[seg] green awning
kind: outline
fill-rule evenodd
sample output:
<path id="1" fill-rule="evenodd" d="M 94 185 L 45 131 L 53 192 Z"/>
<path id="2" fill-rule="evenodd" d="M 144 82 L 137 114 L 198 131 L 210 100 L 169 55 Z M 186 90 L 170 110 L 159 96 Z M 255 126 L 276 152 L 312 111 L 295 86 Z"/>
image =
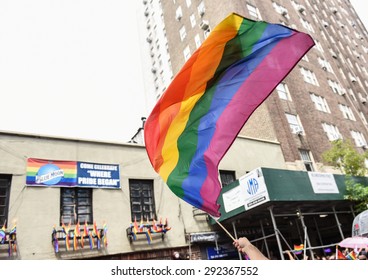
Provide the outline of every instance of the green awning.
<path id="1" fill-rule="evenodd" d="M 266 168 L 258 168 L 243 176 L 231 184 L 224 187 L 221 192 L 218 202 L 221 206 L 220 209 L 221 215 L 220 222 L 257 208 L 262 209 L 267 206 L 276 204 L 279 205 L 291 203 L 310 204 L 330 203 L 336 201 L 343 201 L 346 193 L 345 176 L 336 174 L 326 173 L 287 170 Z M 367 177 L 360 177 L 355 179 L 368 184 Z M 216 223 L 212 219 L 210 223 Z"/>

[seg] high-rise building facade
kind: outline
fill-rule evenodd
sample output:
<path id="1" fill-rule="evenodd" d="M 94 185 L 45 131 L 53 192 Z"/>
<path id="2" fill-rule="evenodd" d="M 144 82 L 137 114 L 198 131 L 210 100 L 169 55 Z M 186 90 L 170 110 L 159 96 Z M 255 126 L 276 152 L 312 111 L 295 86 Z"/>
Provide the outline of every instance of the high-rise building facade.
<path id="1" fill-rule="evenodd" d="M 291 169 L 313 171 L 328 171 L 328 167 L 323 165 L 321 154 L 331 147 L 331 142 L 338 139 L 350 140 L 354 143 L 358 151 L 362 152 L 367 149 L 368 131 L 368 69 L 367 65 L 368 57 L 367 31 L 348 0 L 280 0 L 276 1 L 268 0 L 233 0 L 229 1 L 217 0 L 143 0 L 143 12 L 142 16 L 145 20 L 152 67 L 166 65 L 152 73 L 156 81 L 164 77 L 172 77 L 179 71 L 186 61 L 201 44 L 219 22 L 229 14 L 234 12 L 254 20 L 262 20 L 283 25 L 310 34 L 315 42 L 315 46 L 310 50 L 263 104 L 259 107 L 245 125 L 240 133 L 241 136 L 280 142 L 287 168 Z M 157 99 L 166 88 L 169 82 L 166 78 L 162 87 L 156 87 L 155 95 Z M 158 16 L 162 25 L 152 26 L 152 16 Z M 166 58 L 157 65 L 156 57 Z M 159 47 L 151 45 L 158 42 Z M 165 44 L 161 49 L 161 40 Z"/>

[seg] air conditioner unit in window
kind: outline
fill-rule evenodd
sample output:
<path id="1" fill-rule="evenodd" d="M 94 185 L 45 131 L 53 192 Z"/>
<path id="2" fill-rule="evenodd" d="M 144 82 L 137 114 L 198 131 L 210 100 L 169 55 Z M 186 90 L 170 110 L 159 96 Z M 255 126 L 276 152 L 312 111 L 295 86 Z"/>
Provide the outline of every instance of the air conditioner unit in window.
<path id="1" fill-rule="evenodd" d="M 324 27 L 328 27 L 329 25 L 326 21 L 322 21 L 322 23 Z"/>
<path id="2" fill-rule="evenodd" d="M 362 104 L 366 104 L 367 100 L 367 99 L 363 97 L 361 98 L 360 99 L 360 100 Z"/>
<path id="3" fill-rule="evenodd" d="M 352 83 L 353 83 L 357 82 L 356 78 L 353 76 L 349 74 L 349 77 Z"/>
<path id="4" fill-rule="evenodd" d="M 181 13 L 177 13 L 176 16 L 176 20 L 179 21 L 181 20 L 182 16 L 182 14 Z"/>
<path id="5" fill-rule="evenodd" d="M 288 13 L 288 11 L 284 8 L 282 8 L 281 13 L 282 16 L 286 16 Z"/>
<path id="6" fill-rule="evenodd" d="M 332 7 L 331 10 L 333 14 L 336 14 L 338 11 L 339 10 L 335 7 Z"/>
<path id="7" fill-rule="evenodd" d="M 207 30 L 209 27 L 209 22 L 206 20 L 202 20 L 202 22 L 200 24 L 200 28 L 204 30 Z"/>
<path id="8" fill-rule="evenodd" d="M 359 147 L 365 149 L 367 148 L 367 144 L 361 140 L 359 139 L 357 139 L 357 147 Z"/>
<path id="9" fill-rule="evenodd" d="M 198 12 L 201 17 L 205 14 L 205 8 L 203 7 L 199 9 Z"/>
<path id="10" fill-rule="evenodd" d="M 305 7 L 302 5 L 298 5 L 298 11 L 301 13 L 305 11 Z"/>
<path id="11" fill-rule="evenodd" d="M 326 66 L 322 66 L 322 69 L 325 71 L 327 71 L 327 67 Z"/>
<path id="12" fill-rule="evenodd" d="M 340 96 L 344 96 L 345 95 L 345 91 L 343 90 L 339 90 L 338 93 Z"/>
<path id="13" fill-rule="evenodd" d="M 301 135 L 303 132 L 302 128 L 299 126 L 293 126 L 292 129 L 292 133 L 294 134 Z"/>

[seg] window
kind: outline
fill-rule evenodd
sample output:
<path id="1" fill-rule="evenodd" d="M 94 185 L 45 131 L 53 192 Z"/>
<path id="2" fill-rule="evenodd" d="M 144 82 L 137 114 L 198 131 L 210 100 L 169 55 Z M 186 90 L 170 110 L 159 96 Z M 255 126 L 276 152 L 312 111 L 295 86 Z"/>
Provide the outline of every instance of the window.
<path id="1" fill-rule="evenodd" d="M 338 129 L 335 125 L 328 124 L 326 123 L 322 123 L 323 130 L 326 132 L 327 136 L 330 141 L 334 141 L 340 139 L 342 139 L 342 135 L 340 133 Z"/>
<path id="2" fill-rule="evenodd" d="M 193 28 L 196 24 L 196 19 L 194 14 L 193 13 L 190 17 L 191 27 Z"/>
<path id="3" fill-rule="evenodd" d="M 329 62 L 324 59 L 320 57 L 318 57 L 318 61 L 323 70 L 327 71 L 331 73 L 333 73 L 333 70 Z"/>
<path id="4" fill-rule="evenodd" d="M 305 167 L 306 171 L 314 171 L 313 163 L 310 156 L 310 152 L 307 150 L 300 150 L 300 155 Z"/>
<path id="5" fill-rule="evenodd" d="M 0 175 L 0 226 L 2 226 L 7 223 L 8 219 L 9 200 L 10 192 L 11 180 L 11 176 L 4 175 Z"/>
<path id="6" fill-rule="evenodd" d="M 206 39 L 209 35 L 211 31 L 211 30 L 209 27 L 208 29 L 204 31 L 204 38 Z"/>
<path id="7" fill-rule="evenodd" d="M 310 93 L 311 100 L 312 100 L 315 105 L 316 109 L 323 112 L 330 113 L 331 113 L 326 100 L 325 98 L 317 95 L 313 93 Z"/>
<path id="8" fill-rule="evenodd" d="M 186 35 L 186 31 L 185 26 L 184 26 L 180 28 L 180 36 L 182 42 L 185 38 L 187 34 Z"/>
<path id="9" fill-rule="evenodd" d="M 291 100 L 287 85 L 284 83 L 280 83 L 276 88 L 277 91 L 280 99 L 289 100 Z"/>
<path id="10" fill-rule="evenodd" d="M 202 17 L 205 13 L 205 6 L 203 1 L 201 1 L 197 8 L 199 16 Z"/>
<path id="11" fill-rule="evenodd" d="M 347 79 L 345 74 L 343 70 L 341 70 L 343 69 L 339 67 L 339 71 L 340 73 L 344 80 L 345 79 L 346 80 Z"/>
<path id="12" fill-rule="evenodd" d="M 345 119 L 347 119 L 351 120 L 356 121 L 355 117 L 350 107 L 346 105 L 342 104 L 339 104 L 339 107 Z"/>
<path id="13" fill-rule="evenodd" d="M 315 40 L 315 46 L 319 51 L 323 53 L 324 51 L 322 46 L 319 41 Z"/>
<path id="14" fill-rule="evenodd" d="M 366 118 L 363 112 L 361 111 L 359 111 L 359 114 L 363 123 L 366 125 L 368 125 L 367 119 Z"/>
<path id="15" fill-rule="evenodd" d="M 353 138 L 357 147 L 362 147 L 366 148 L 367 147 L 367 143 L 364 136 L 361 132 L 353 131 L 351 131 L 352 138 Z"/>
<path id="16" fill-rule="evenodd" d="M 152 220 L 156 218 L 154 197 L 153 186 L 153 180 L 137 180 L 131 179 L 133 180 L 129 180 L 130 197 L 131 209 L 131 219 L 139 221 L 143 219 L 144 221 L 148 220 Z"/>
<path id="17" fill-rule="evenodd" d="M 314 33 L 314 31 L 313 27 L 308 21 L 301 18 L 300 17 L 301 24 L 302 22 L 303 27 L 309 31 Z"/>
<path id="18" fill-rule="evenodd" d="M 236 180 L 235 173 L 235 171 L 220 170 L 219 172 L 220 174 L 221 183 L 223 187 L 227 185 L 228 185 Z"/>
<path id="19" fill-rule="evenodd" d="M 195 41 L 196 47 L 199 48 L 201 44 L 201 40 L 199 34 L 196 34 L 195 39 L 194 37 Z"/>
<path id="20" fill-rule="evenodd" d="M 191 0 L 186 0 L 186 4 L 188 8 L 190 7 L 192 3 Z"/>
<path id="21" fill-rule="evenodd" d="M 247 8 L 249 12 L 250 16 L 256 19 L 260 20 L 261 18 L 260 14 L 257 7 L 253 6 L 249 4 L 247 4 Z"/>
<path id="22" fill-rule="evenodd" d="M 292 114 L 285 113 L 287 120 L 290 126 L 291 130 L 293 134 L 301 134 L 303 131 L 303 129 L 299 121 L 297 116 Z"/>
<path id="23" fill-rule="evenodd" d="M 341 88 L 339 83 L 335 81 L 328 79 L 328 83 L 331 88 L 333 91 L 333 92 L 338 94 L 343 95 L 343 90 Z"/>
<path id="24" fill-rule="evenodd" d="M 319 86 L 318 82 L 314 73 L 311 71 L 303 67 L 301 67 L 300 69 L 302 76 L 303 74 L 304 81 L 309 83 L 315 85 Z"/>
<path id="25" fill-rule="evenodd" d="M 88 188 L 61 188 L 61 219 L 60 224 L 77 224 L 78 220 L 81 224 L 86 222 L 90 224 L 94 223 L 93 222 L 92 199 L 92 189 Z"/>
<path id="26" fill-rule="evenodd" d="M 278 4 L 279 3 L 273 2 L 273 6 L 277 13 L 278 13 L 289 19 L 290 18 L 288 14 L 288 10 L 283 6 Z"/>
<path id="27" fill-rule="evenodd" d="M 189 59 L 191 54 L 189 46 L 187 46 L 184 50 L 183 52 L 185 60 L 186 61 Z"/>
<path id="28" fill-rule="evenodd" d="M 176 11 L 176 20 L 180 21 L 183 15 L 181 6 L 179 6 Z"/>

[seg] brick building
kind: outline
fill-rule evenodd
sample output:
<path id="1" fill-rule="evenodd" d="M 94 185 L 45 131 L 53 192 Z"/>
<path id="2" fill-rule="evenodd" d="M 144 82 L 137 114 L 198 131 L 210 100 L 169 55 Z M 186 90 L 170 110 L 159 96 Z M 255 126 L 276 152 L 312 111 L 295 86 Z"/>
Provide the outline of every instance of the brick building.
<path id="1" fill-rule="evenodd" d="M 154 65 L 170 65 L 174 75 L 179 71 L 184 63 L 210 33 L 211 29 L 230 13 L 235 12 L 253 20 L 263 20 L 268 22 L 282 24 L 311 35 L 316 44 L 262 105 L 258 108 L 240 132 L 241 136 L 280 142 L 283 153 L 288 169 L 327 172 L 331 170 L 322 163 L 321 153 L 331 147 L 331 142 L 337 139 L 349 139 L 354 143 L 358 151 L 362 152 L 367 148 L 368 126 L 368 109 L 367 105 L 368 81 L 368 72 L 367 68 L 368 54 L 367 32 L 349 1 L 337 0 L 324 1 L 320 0 L 278 1 L 265 0 L 259 1 L 184 0 L 154 1 L 144 0 L 143 5 L 142 22 L 150 23 L 146 30 L 150 58 L 146 60 Z M 155 81 L 162 80 L 161 76 L 165 74 L 165 68 L 159 68 L 152 76 Z M 159 97 L 166 87 L 156 88 L 155 96 Z M 164 27 L 162 31 L 155 23 L 155 17 Z M 165 35 L 163 40 L 154 38 L 158 34 Z M 164 53 L 168 60 L 161 62 Z M 166 79 L 166 86 L 170 83 Z"/>

